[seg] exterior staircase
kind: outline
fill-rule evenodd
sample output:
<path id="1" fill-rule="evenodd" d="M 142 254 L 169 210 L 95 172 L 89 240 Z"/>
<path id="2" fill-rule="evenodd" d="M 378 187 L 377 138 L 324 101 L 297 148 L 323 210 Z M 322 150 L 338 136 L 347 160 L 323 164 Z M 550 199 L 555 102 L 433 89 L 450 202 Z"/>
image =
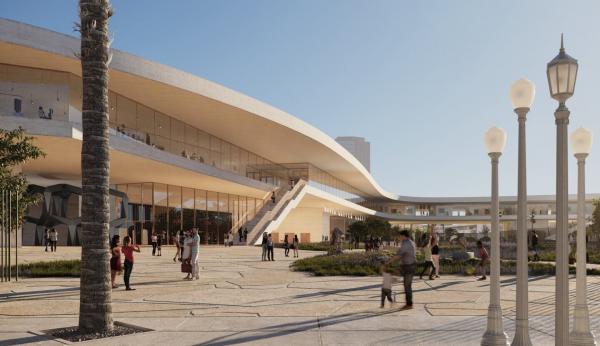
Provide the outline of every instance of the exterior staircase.
<path id="1" fill-rule="evenodd" d="M 299 180 L 295 185 L 293 189 L 285 192 L 282 197 L 280 197 L 271 209 L 267 210 L 263 213 L 262 209 L 255 217 L 246 224 L 249 231 L 247 239 L 248 239 L 247 244 L 252 245 L 256 243 L 259 238 L 265 231 L 269 231 L 269 226 L 281 216 L 286 210 L 289 214 L 288 205 L 299 196 L 303 189 L 308 183 L 304 180 Z"/>
<path id="2" fill-rule="evenodd" d="M 232 226 L 231 230 L 234 235 L 234 245 L 247 245 L 247 242 L 244 241 L 240 242 L 239 237 L 238 231 L 241 226 L 242 229 L 248 229 L 248 238 L 249 240 L 253 229 L 260 220 L 268 213 L 276 207 L 278 200 L 279 202 L 288 191 L 285 187 L 280 187 L 275 191 L 276 203 L 272 203 L 271 197 L 272 195 L 270 192 L 263 200 L 263 205 L 253 218 L 249 220 L 244 223 L 240 223 Z"/>

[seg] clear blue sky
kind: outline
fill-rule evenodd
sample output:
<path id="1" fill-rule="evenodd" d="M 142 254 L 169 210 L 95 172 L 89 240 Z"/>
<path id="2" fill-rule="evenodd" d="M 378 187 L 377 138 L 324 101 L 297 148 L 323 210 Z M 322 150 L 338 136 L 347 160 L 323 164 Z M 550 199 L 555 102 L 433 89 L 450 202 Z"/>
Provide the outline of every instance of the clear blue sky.
<path id="1" fill-rule="evenodd" d="M 405 195 L 438 196 L 489 195 L 489 162 L 483 144 L 483 132 L 494 124 L 507 130 L 509 143 L 501 160 L 500 193 L 515 195 L 517 187 L 517 122 L 508 98 L 509 85 L 516 79 L 526 76 L 537 85 L 537 95 L 528 119 L 528 190 L 530 194 L 553 194 L 555 190 L 555 129 L 553 112 L 557 104 L 549 97 L 545 71 L 546 63 L 558 53 L 560 32 L 564 32 L 567 52 L 580 61 L 580 71 L 575 96 L 567 103 L 572 111 L 569 133 L 579 126 L 590 128 L 598 137 L 588 161 L 588 192 L 600 192 L 600 39 L 600 1 L 531 1 L 344 1 L 277 0 L 152 1 L 114 0 L 115 14 L 110 24 L 114 37 L 113 47 L 193 73 L 273 105 L 319 128 L 331 136 L 354 135 L 366 137 L 372 143 L 372 174 L 386 190 Z M 20 1 L 0 1 L 0 14 L 5 17 L 74 35 L 73 24 L 77 19 L 77 1 Z M 576 176 L 575 161 L 570 152 L 570 192 L 575 192 Z"/>

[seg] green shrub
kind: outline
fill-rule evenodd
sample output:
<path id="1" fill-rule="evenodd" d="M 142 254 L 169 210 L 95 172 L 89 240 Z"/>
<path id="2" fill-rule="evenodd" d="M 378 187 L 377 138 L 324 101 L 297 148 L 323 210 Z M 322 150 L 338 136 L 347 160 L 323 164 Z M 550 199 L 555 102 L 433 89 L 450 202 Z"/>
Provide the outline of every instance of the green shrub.
<path id="1" fill-rule="evenodd" d="M 80 277 L 80 260 L 58 260 L 56 261 L 35 262 L 22 264 L 19 265 L 19 275 L 26 277 Z"/>
<path id="2" fill-rule="evenodd" d="M 383 252 L 357 253 L 348 253 L 334 256 L 322 255 L 298 260 L 292 263 L 290 268 L 295 271 L 301 271 L 310 272 L 318 276 L 330 276 L 339 275 L 360 276 L 375 275 L 380 274 L 380 270 L 381 260 L 386 261 L 393 255 L 391 252 L 381 251 Z M 476 266 L 480 261 L 475 258 L 458 261 L 454 261 L 451 259 L 444 258 L 440 260 L 440 274 L 474 275 Z M 555 275 L 555 265 L 552 263 L 529 262 L 529 275 L 537 276 L 546 275 Z M 512 260 L 501 260 L 501 275 L 516 275 L 516 261 Z M 400 271 L 396 264 L 387 268 L 386 271 L 392 272 L 398 274 Z M 600 275 L 600 269 L 587 269 L 588 275 Z M 424 263 L 418 263 L 416 272 L 420 274 L 424 267 Z M 571 274 L 575 274 L 575 266 L 570 266 L 569 270 Z M 489 265 L 487 271 L 489 274 Z"/>

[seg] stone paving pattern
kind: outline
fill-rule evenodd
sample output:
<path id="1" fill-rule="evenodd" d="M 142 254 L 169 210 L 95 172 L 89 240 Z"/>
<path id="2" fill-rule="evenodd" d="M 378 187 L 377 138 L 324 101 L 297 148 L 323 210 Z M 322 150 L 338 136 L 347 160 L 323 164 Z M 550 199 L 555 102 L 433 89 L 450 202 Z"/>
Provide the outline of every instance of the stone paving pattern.
<path id="1" fill-rule="evenodd" d="M 415 279 L 415 310 L 399 311 L 404 302 L 401 281 L 394 286 L 399 298 L 394 307 L 379 308 L 381 277 L 315 277 L 302 273 L 291 272 L 287 267 L 295 259 L 284 257 L 282 250 L 276 249 L 276 262 L 260 261 L 260 249 L 251 247 L 202 247 L 200 252 L 201 280 L 184 282 L 179 264 L 172 263 L 173 248 L 165 247 L 161 257 L 152 257 L 150 248 L 142 248 L 142 253 L 137 255 L 131 283 L 137 291 L 125 291 L 122 285 L 113 292 L 114 320 L 154 329 L 150 332 L 83 343 L 98 345 L 236 345 L 240 344 L 277 345 L 478 345 L 485 329 L 489 292 L 489 281 L 476 281 L 471 277 L 448 275 L 434 281 Z M 41 330 L 76 325 L 79 299 L 79 279 L 67 278 L 25 279 L 17 283 L 0 283 L 0 345 L 35 344 L 61 344 L 44 335 Z M 553 345 L 554 281 L 552 277 L 534 277 L 529 284 L 531 338 L 535 345 Z M 502 305 L 505 318 L 505 327 L 510 341 L 514 332 L 515 302 L 515 277 L 502 277 Z M 59 248 L 57 253 L 45 253 L 42 248 L 26 247 L 20 251 L 21 261 L 79 258 L 80 248 Z M 589 277 L 589 305 L 594 332 L 600 336 L 600 278 Z M 571 278 L 571 307 L 574 303 L 575 279 Z M 301 257 L 312 256 L 315 252 L 301 251 Z"/>

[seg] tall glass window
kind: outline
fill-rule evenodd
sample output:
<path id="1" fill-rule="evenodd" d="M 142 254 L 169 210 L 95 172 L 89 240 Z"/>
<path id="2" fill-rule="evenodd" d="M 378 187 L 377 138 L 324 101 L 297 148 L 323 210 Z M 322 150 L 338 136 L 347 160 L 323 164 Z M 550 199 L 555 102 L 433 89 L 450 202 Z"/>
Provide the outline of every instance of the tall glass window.
<path id="1" fill-rule="evenodd" d="M 195 225 L 195 217 L 194 215 L 195 211 L 194 204 L 195 202 L 194 189 L 188 188 L 182 188 L 182 210 L 183 214 L 182 223 L 183 221 L 182 228 L 183 230 L 187 230 L 192 229 Z"/>
<path id="2" fill-rule="evenodd" d="M 155 183 L 154 186 L 154 231 L 158 233 L 159 232 L 165 232 L 169 229 L 168 216 L 168 206 L 167 189 L 167 185 L 163 184 Z M 148 245 L 149 238 L 146 243 Z"/>
<path id="3" fill-rule="evenodd" d="M 206 190 L 195 190 L 195 224 L 198 229 L 201 239 L 201 243 L 208 243 L 208 214 L 207 209 Z"/>
<path id="4" fill-rule="evenodd" d="M 180 186 L 169 185 L 168 188 L 169 224 L 169 229 L 167 237 L 169 240 L 169 244 L 173 243 L 170 240 L 174 237 L 177 232 L 181 230 L 182 222 L 182 207 L 181 200 L 182 194 Z"/>
<path id="5" fill-rule="evenodd" d="M 232 219 L 231 214 L 229 211 L 229 198 L 228 194 L 223 193 L 219 193 L 219 206 L 218 204 L 219 212 L 219 243 L 224 245 L 227 234 L 231 228 L 231 221 Z"/>
<path id="6" fill-rule="evenodd" d="M 219 228 L 218 215 L 218 193 L 209 191 L 207 193 L 207 203 L 208 219 L 207 236 L 209 244 L 218 244 L 219 234 L 218 232 Z"/>

